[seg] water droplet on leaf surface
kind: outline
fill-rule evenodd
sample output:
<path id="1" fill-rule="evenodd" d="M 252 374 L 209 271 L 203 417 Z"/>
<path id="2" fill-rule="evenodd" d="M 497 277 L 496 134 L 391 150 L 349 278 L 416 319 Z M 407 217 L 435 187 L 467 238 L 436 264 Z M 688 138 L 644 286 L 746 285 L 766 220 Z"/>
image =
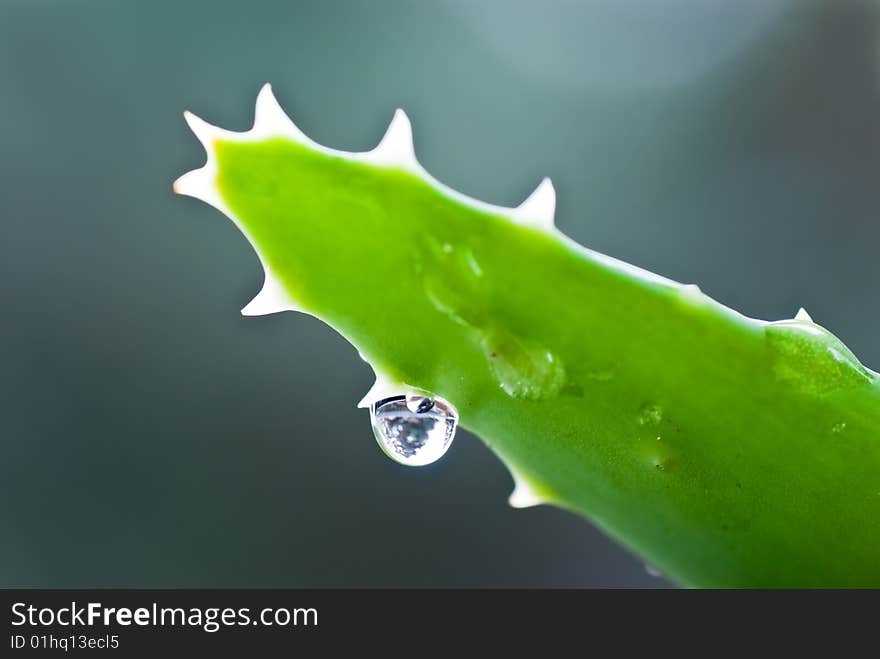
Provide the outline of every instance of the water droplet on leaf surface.
<path id="1" fill-rule="evenodd" d="M 874 374 L 864 367 L 840 340 L 825 329 L 817 325 L 799 320 L 771 322 L 764 329 L 773 371 L 778 381 L 787 383 L 808 394 L 822 394 L 870 384 L 874 379 Z"/>
<path id="2" fill-rule="evenodd" d="M 557 395 L 567 383 L 565 369 L 561 361 L 556 355 L 539 344 L 523 341 L 503 330 L 497 329 L 484 332 L 482 346 L 491 371 L 502 390 L 510 397 L 537 400 Z"/>
<path id="3" fill-rule="evenodd" d="M 370 409 L 372 428 L 377 441 L 384 452 L 398 463 L 409 466 L 424 466 L 439 460 L 449 448 L 454 437 L 458 421 L 458 414 L 453 405 L 442 399 L 419 396 L 398 396 L 377 401 Z"/>
<path id="4" fill-rule="evenodd" d="M 640 410 L 637 418 L 639 425 L 657 426 L 663 419 L 663 410 L 658 404 L 645 404 Z"/>

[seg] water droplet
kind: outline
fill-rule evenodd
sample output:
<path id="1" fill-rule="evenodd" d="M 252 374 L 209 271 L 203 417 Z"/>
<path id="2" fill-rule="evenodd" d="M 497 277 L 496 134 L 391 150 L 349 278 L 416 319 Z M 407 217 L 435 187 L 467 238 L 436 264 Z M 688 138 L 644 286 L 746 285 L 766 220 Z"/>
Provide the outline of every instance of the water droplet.
<path id="1" fill-rule="evenodd" d="M 646 404 L 639 410 L 638 421 L 639 425 L 657 426 L 662 420 L 663 414 L 662 408 L 656 404 Z"/>
<path id="2" fill-rule="evenodd" d="M 382 450 L 396 462 L 409 466 L 424 466 L 439 460 L 450 447 L 456 431 L 458 415 L 453 405 L 442 399 L 419 396 L 397 396 L 376 402 L 370 409 L 373 432 Z"/>
<path id="3" fill-rule="evenodd" d="M 834 424 L 831 429 L 832 433 L 838 434 L 844 431 L 847 425 L 845 421 L 841 421 Z"/>
<path id="4" fill-rule="evenodd" d="M 465 245 L 454 246 L 449 243 L 440 244 L 433 240 L 429 240 L 425 243 L 420 265 L 422 282 L 429 300 L 437 310 L 448 316 L 456 322 L 474 328 L 481 326 L 485 322 L 486 312 L 486 285 L 483 279 L 483 271 L 473 251 Z"/>
<path id="5" fill-rule="evenodd" d="M 839 339 L 820 326 L 800 321 L 779 321 L 766 325 L 765 334 L 774 374 L 779 381 L 787 383 L 809 394 L 819 394 L 868 384 L 875 378 L 858 360 Z"/>
<path id="6" fill-rule="evenodd" d="M 535 400 L 558 395 L 567 384 L 566 371 L 561 359 L 550 349 L 510 328 L 498 326 L 490 315 L 490 289 L 484 277 L 484 271 L 474 250 L 465 243 L 441 243 L 430 239 L 425 241 L 419 267 L 427 298 L 435 308 L 458 324 L 468 327 L 480 341 L 489 369 L 502 390 L 511 397 Z M 576 384 L 567 393 L 582 395 Z M 614 375 L 603 373 L 599 379 L 609 379 Z"/>
<path id="7" fill-rule="evenodd" d="M 560 359 L 541 345 L 520 340 L 507 332 L 499 330 L 485 332 L 482 346 L 491 371 L 503 391 L 512 398 L 522 398 L 535 400 L 556 395 L 560 392 L 566 383 L 565 369 Z"/>

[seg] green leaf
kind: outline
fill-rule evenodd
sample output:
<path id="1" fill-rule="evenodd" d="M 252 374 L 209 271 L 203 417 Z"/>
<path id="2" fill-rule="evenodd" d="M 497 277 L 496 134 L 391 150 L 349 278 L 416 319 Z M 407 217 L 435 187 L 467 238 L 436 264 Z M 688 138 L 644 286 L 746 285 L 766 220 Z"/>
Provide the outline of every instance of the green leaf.
<path id="1" fill-rule="evenodd" d="M 378 380 L 361 405 L 394 394 L 425 392 L 448 399 L 458 408 L 462 425 L 479 435 L 510 468 L 516 483 L 512 505 L 550 503 L 581 513 L 674 579 L 691 586 L 880 586 L 880 385 L 876 374 L 864 367 L 840 341 L 801 312 L 796 319 L 770 323 L 747 318 L 702 294 L 695 285 L 680 285 L 579 246 L 553 228 L 553 186 L 546 180 L 520 208 L 501 208 L 470 199 L 431 179 L 415 159 L 409 122 L 399 110 L 379 147 L 363 154 L 337 151 L 314 144 L 282 113 L 267 84 L 258 97 L 254 129 L 244 133 L 224 132 L 188 114 L 188 121 L 208 152 L 207 165 L 178 179 L 174 189 L 210 203 L 234 220 L 252 244 L 266 272 L 265 287 L 242 312 L 250 316 L 296 309 L 323 319 L 352 343 L 373 368 Z"/>

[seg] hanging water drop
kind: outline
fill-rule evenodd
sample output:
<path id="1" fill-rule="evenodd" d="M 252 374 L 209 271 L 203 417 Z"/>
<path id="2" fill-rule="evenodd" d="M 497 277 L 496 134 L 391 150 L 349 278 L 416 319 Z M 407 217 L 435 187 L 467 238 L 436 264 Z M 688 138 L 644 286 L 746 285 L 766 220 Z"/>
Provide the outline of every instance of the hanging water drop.
<path id="1" fill-rule="evenodd" d="M 377 441 L 384 452 L 398 463 L 409 466 L 424 466 L 439 460 L 449 448 L 455 435 L 458 419 L 457 411 L 451 404 L 440 398 L 412 395 L 387 398 L 376 402 L 370 408 L 372 428 Z"/>

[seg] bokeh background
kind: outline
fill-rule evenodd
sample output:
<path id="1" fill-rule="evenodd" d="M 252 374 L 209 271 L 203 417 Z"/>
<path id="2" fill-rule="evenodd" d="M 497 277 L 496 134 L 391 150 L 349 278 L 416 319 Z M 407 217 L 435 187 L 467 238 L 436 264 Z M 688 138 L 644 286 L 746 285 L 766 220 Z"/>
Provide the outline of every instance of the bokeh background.
<path id="1" fill-rule="evenodd" d="M 204 204 L 171 195 L 171 180 L 203 162 L 202 151 L 180 117 L 187 108 L 226 128 L 248 128 L 255 95 L 265 80 L 304 130 L 324 145 L 354 150 L 371 148 L 398 105 L 411 114 L 420 159 L 440 180 L 486 201 L 515 205 L 546 174 L 558 187 L 558 226 L 583 244 L 681 281 L 698 283 L 708 294 L 750 315 L 770 319 L 792 316 L 801 304 L 875 369 L 880 367 L 877 243 L 880 235 L 880 13 L 876 2 L 791 0 L 367 1 L 0 0 L 0 586 L 108 586 L 665 586 L 666 582 L 587 523 L 555 508 L 512 510 L 505 503 L 512 484 L 504 468 L 476 438 L 463 432 L 444 461 L 425 469 L 400 468 L 382 455 L 371 436 L 367 413 L 354 407 L 373 380 L 369 368 L 342 339 L 315 319 L 294 313 L 245 320 L 237 313 L 262 284 L 258 260 L 230 222 Z"/>

